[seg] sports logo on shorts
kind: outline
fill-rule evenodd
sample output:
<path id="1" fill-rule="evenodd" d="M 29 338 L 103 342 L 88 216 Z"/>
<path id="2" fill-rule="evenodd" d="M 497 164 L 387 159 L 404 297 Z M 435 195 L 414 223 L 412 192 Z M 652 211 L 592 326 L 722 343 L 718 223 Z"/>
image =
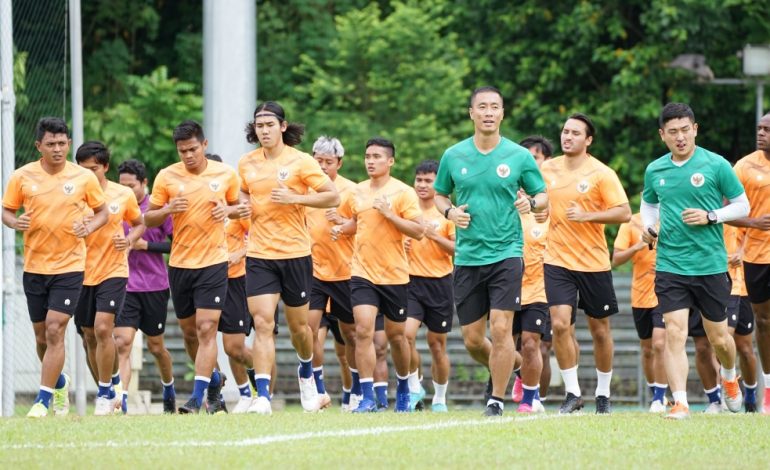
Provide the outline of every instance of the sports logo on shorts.
<path id="1" fill-rule="evenodd" d="M 660 186 L 664 186 L 665 184 L 665 180 L 666 179 L 662 178 L 659 180 L 659 184 Z"/>
<path id="2" fill-rule="evenodd" d="M 543 229 L 542 231 L 540 227 L 533 227 L 530 232 L 530 233 L 533 238 L 538 239 L 543 235 Z"/>
<path id="3" fill-rule="evenodd" d="M 289 178 L 290 174 L 289 169 L 285 167 L 278 169 L 278 174 L 277 176 L 279 181 L 284 182 Z"/>
<path id="4" fill-rule="evenodd" d="M 219 296 L 216 296 L 214 300 L 215 302 L 215 303 L 219 304 L 221 299 L 220 298 Z"/>
<path id="5" fill-rule="evenodd" d="M 118 213 L 120 208 L 120 203 L 116 201 L 112 201 L 108 206 L 108 212 L 114 215 Z"/>
<path id="6" fill-rule="evenodd" d="M 62 188 L 65 195 L 71 195 L 73 194 L 75 190 L 75 186 L 73 182 L 69 181 L 64 184 Z"/>
<path id="7" fill-rule="evenodd" d="M 501 178 L 507 178 L 510 174 L 510 168 L 505 164 L 500 164 L 496 169 L 497 175 Z"/>
<path id="8" fill-rule="evenodd" d="M 700 173 L 696 173 L 692 175 L 690 180 L 692 185 L 695 187 L 702 187 L 705 182 L 705 176 Z"/>
<path id="9" fill-rule="evenodd" d="M 577 184 L 576 188 L 579 193 L 583 194 L 587 193 L 590 188 L 590 184 L 587 180 L 582 180 Z"/>
<path id="10" fill-rule="evenodd" d="M 209 182 L 209 186 L 210 190 L 214 192 L 218 192 L 221 187 L 221 183 L 220 182 L 216 180 L 213 180 Z"/>

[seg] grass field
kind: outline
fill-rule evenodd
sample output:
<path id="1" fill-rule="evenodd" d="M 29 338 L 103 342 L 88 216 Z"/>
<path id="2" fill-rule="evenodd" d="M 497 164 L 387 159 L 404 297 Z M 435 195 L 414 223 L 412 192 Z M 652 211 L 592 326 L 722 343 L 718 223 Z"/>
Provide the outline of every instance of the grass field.
<path id="1" fill-rule="evenodd" d="M 446 414 L 418 413 L 404 415 L 391 412 L 360 416 L 340 413 L 337 409 L 317 414 L 305 414 L 296 408 L 288 408 L 271 416 L 239 415 L 74 417 L 41 419 L 9 418 L 0 423 L 0 462 L 4 468 L 50 467 L 65 468 L 138 468 L 142 466 L 176 468 L 468 468 L 490 469 L 509 467 L 544 468 L 695 468 L 714 467 L 767 468 L 766 454 L 770 448 L 770 419 L 760 415 L 730 414 L 707 416 L 695 412 L 690 420 L 674 422 L 638 411 L 620 411 L 610 416 L 580 415 L 563 417 L 550 412 L 541 417 L 522 417 L 509 410 L 504 418 L 484 419 L 479 409 L 450 412 Z"/>

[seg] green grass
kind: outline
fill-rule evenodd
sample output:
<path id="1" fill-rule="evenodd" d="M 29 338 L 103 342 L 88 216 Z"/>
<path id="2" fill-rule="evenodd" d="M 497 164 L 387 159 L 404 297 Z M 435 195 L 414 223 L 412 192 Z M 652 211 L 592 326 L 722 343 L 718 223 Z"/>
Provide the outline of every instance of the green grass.
<path id="1" fill-rule="evenodd" d="M 691 419 L 675 423 L 643 412 L 617 412 L 608 418 L 591 415 L 560 417 L 551 413 L 536 419 L 520 418 L 510 409 L 503 420 L 482 418 L 479 410 L 456 411 L 442 415 L 426 412 L 400 416 L 392 412 L 362 416 L 342 414 L 337 409 L 318 414 L 305 414 L 294 407 L 267 417 L 251 415 L 183 416 L 75 417 L 42 419 L 8 418 L 0 423 L 0 460 L 5 468 L 51 467 L 74 468 L 92 467 L 133 468 L 144 466 L 176 468 L 230 467 L 235 468 L 476 468 L 481 469 L 517 467 L 538 468 L 590 468 L 623 467 L 643 468 L 763 467 L 770 444 L 769 418 L 760 415 L 730 414 L 707 416 L 695 413 Z M 364 435 L 343 434 L 367 431 Z"/>

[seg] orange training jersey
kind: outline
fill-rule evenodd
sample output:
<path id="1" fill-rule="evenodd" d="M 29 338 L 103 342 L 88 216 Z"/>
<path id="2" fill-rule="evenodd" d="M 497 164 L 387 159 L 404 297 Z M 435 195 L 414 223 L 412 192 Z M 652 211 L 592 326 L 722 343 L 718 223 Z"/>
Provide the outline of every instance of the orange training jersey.
<path id="1" fill-rule="evenodd" d="M 86 255 L 85 242 L 74 235 L 73 224 L 82 220 L 87 208 L 96 208 L 105 203 L 104 194 L 95 175 L 90 171 L 68 161 L 62 170 L 53 176 L 43 169 L 40 161 L 35 161 L 17 169 L 11 176 L 3 200 L 3 206 L 15 212 L 23 206 L 26 213 L 30 215 L 30 229 L 24 232 L 24 272 L 49 275 L 84 271 Z"/>
<path id="2" fill-rule="evenodd" d="M 206 169 L 198 175 L 188 172 L 182 162 L 173 164 L 160 171 L 156 178 L 150 200 L 151 204 L 162 207 L 175 197 L 182 196 L 188 200 L 188 210 L 171 215 L 173 222 L 173 237 L 169 265 L 173 267 L 189 269 L 198 269 L 226 262 L 228 258 L 224 221 L 215 221 L 211 213 L 216 201 L 226 205 L 238 201 L 238 178 L 234 170 L 224 163 L 208 160 Z"/>
<path id="3" fill-rule="evenodd" d="M 746 156 L 737 162 L 734 168 L 736 174 L 743 185 L 750 204 L 750 212 L 749 217 L 754 218 L 770 213 L 770 161 L 765 157 L 764 152 L 759 150 Z M 752 228 L 747 228 L 743 259 L 747 262 L 761 264 L 770 264 L 770 232 Z"/>
<path id="4" fill-rule="evenodd" d="M 225 220 L 225 231 L 227 239 L 227 249 L 228 253 L 233 253 L 246 247 L 247 241 L 247 237 L 250 227 L 250 219 L 225 219 Z M 244 276 L 246 272 L 245 265 L 245 256 L 239 262 L 228 267 L 228 278 L 235 278 Z"/>
<path id="5" fill-rule="evenodd" d="M 374 199 L 385 195 L 395 215 L 408 220 L 418 219 L 421 214 L 417 196 L 412 187 L 390 176 L 387 183 L 376 191 L 372 191 L 370 179 L 358 184 L 354 189 L 353 196 L 347 199 L 346 204 L 340 207 L 340 214 L 344 217 L 356 217 L 357 225 L 351 271 L 351 275 L 367 279 L 377 285 L 388 285 L 407 284 L 409 280 L 409 266 L 403 244 L 406 237 L 391 223 L 386 220 L 373 206 Z"/>
<path id="6" fill-rule="evenodd" d="M 524 268 L 521 290 L 521 305 L 527 305 L 535 303 L 546 303 L 543 262 L 545 247 L 549 224 L 548 220 L 542 223 L 538 223 L 535 219 L 534 214 L 529 214 L 521 215 L 522 229 L 524 236 L 523 254 Z"/>
<path id="7" fill-rule="evenodd" d="M 744 241 L 745 233 L 746 229 L 723 224 L 724 230 L 725 245 L 728 256 L 729 257 L 739 250 Z M 730 296 L 748 296 L 746 287 L 743 266 L 731 267 L 728 264 L 728 272 L 732 281 L 732 288 Z"/>
<path id="8" fill-rule="evenodd" d="M 128 278 L 128 252 L 115 249 L 113 242 L 113 236 L 117 234 L 124 238 L 123 220 L 130 223 L 141 216 L 141 212 L 132 189 L 108 180 L 107 187 L 104 191 L 108 213 L 108 220 L 106 224 L 91 234 L 86 239 L 86 269 L 83 285 L 88 286 L 94 286 L 109 278 Z"/>
<path id="9" fill-rule="evenodd" d="M 312 242 L 313 276 L 319 280 L 329 282 L 346 280 L 350 279 L 350 267 L 353 251 L 353 236 L 341 235 L 335 242 L 331 237 L 331 228 L 335 225 L 326 219 L 325 213 L 329 209 L 306 208 L 307 224 Z M 346 199 L 351 196 L 356 184 L 338 174 L 333 182 L 340 196 L 341 204 L 345 204 Z"/>
<path id="10" fill-rule="evenodd" d="M 654 308 L 659 304 L 654 290 L 655 274 L 656 247 L 654 246 L 652 251 L 646 248 L 637 252 L 632 256 L 631 261 L 633 266 L 632 277 L 631 305 L 635 308 Z M 614 244 L 614 251 L 625 250 L 640 242 L 643 230 L 641 215 L 637 213 L 633 215 L 631 221 L 621 225 Z"/>
<path id="11" fill-rule="evenodd" d="M 609 271 L 611 267 L 610 259 L 604 232 L 604 224 L 594 223 L 580 223 L 567 220 L 566 210 L 576 202 L 585 211 L 593 212 L 602 211 L 628 203 L 626 194 L 615 172 L 595 158 L 591 156 L 577 169 L 571 170 L 566 167 L 566 155 L 542 163 L 541 171 L 547 186 L 550 208 L 550 223 L 544 260 L 546 264 L 560 266 L 574 271 L 593 272 Z"/>
<path id="12" fill-rule="evenodd" d="M 409 266 L 409 275 L 433 278 L 441 278 L 453 272 L 452 256 L 444 250 L 434 241 L 425 237 L 421 240 L 412 239 L 410 243 L 410 250 L 408 254 Z M 422 212 L 423 223 L 431 225 L 436 232 L 444 238 L 454 240 L 455 236 L 455 225 L 445 217 L 432 205 L 428 210 Z"/>
<path id="13" fill-rule="evenodd" d="M 252 211 L 251 230 L 248 245 L 248 256 L 263 259 L 288 259 L 304 257 L 311 255 L 311 242 L 306 223 L 306 207 L 299 204 L 279 204 L 271 201 L 271 192 L 282 184 L 299 194 L 307 194 L 309 189 L 317 191 L 330 180 L 323 172 L 317 162 L 309 155 L 289 146 L 285 146 L 281 154 L 274 159 L 267 159 L 261 147 L 242 156 L 238 165 L 242 191 L 249 194 Z"/>

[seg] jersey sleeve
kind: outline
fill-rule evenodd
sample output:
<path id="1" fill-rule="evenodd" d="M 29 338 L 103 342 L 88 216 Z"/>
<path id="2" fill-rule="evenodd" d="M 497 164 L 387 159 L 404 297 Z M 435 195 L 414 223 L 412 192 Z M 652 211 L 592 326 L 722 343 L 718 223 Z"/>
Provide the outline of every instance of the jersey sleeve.
<path id="1" fill-rule="evenodd" d="M 92 209 L 100 206 L 105 203 L 105 196 L 100 184 L 95 175 L 92 172 L 87 175 L 85 192 L 84 197 L 87 204 Z"/>
<path id="2" fill-rule="evenodd" d="M 168 189 L 166 184 L 165 171 L 162 170 L 156 177 L 153 185 L 152 192 L 150 200 L 150 204 L 160 207 L 163 207 L 169 200 Z"/>
<path id="3" fill-rule="evenodd" d="M 396 204 L 394 204 L 394 208 L 397 215 L 407 220 L 413 220 L 418 218 L 423 214 L 419 206 L 419 200 L 415 192 L 411 188 L 408 190 L 404 190 L 399 195 Z"/>
<path id="4" fill-rule="evenodd" d="M 523 166 L 519 184 L 525 191 L 529 195 L 533 196 L 546 191 L 546 186 L 542 175 L 532 155 L 526 150 L 526 158 Z"/>
<path id="5" fill-rule="evenodd" d="M 614 243 L 614 250 L 625 250 L 631 247 L 632 244 L 631 239 L 631 232 L 629 223 L 623 223 L 620 227 Z"/>
<path id="6" fill-rule="evenodd" d="M 731 199 L 738 197 L 745 192 L 744 188 L 736 173 L 726 160 L 720 161 L 719 176 L 719 180 L 720 188 L 724 197 Z"/>
<path id="7" fill-rule="evenodd" d="M 309 187 L 316 191 L 322 188 L 326 183 L 331 181 L 325 173 L 321 169 L 317 161 L 311 157 L 307 156 L 303 156 L 301 163 L 301 177 L 303 182 Z"/>
<path id="8" fill-rule="evenodd" d="M 624 204 L 628 204 L 628 199 L 624 189 L 616 173 L 609 169 L 603 176 L 600 181 L 599 186 L 601 192 L 602 198 L 605 203 L 607 208 L 613 208 Z"/>
<path id="9" fill-rule="evenodd" d="M 244 165 L 245 156 L 242 156 L 238 163 L 238 174 L 240 182 L 240 191 L 245 193 L 249 193 L 249 189 L 248 185 L 246 181 L 246 177 L 245 173 L 246 171 Z"/>
<path id="10" fill-rule="evenodd" d="M 658 204 L 659 202 L 658 196 L 653 187 L 653 180 L 651 165 L 653 164 L 649 164 L 645 172 L 642 199 L 643 201 L 649 204 Z"/>
<path id="11" fill-rule="evenodd" d="M 229 174 L 228 181 L 228 186 L 227 190 L 225 194 L 225 198 L 228 204 L 238 202 L 239 198 L 240 191 L 241 185 L 239 180 L 238 175 L 232 168 L 228 173 Z"/>
<path id="12" fill-rule="evenodd" d="M 21 188 L 21 179 L 17 173 L 14 173 L 9 180 L 9 182 L 3 197 L 3 207 L 16 211 L 23 205 L 23 194 Z"/>
<path id="13" fill-rule="evenodd" d="M 439 194 L 448 196 L 454 191 L 454 183 L 451 174 L 451 167 L 450 156 L 445 152 L 440 161 L 439 166 L 434 184 L 435 191 Z"/>

